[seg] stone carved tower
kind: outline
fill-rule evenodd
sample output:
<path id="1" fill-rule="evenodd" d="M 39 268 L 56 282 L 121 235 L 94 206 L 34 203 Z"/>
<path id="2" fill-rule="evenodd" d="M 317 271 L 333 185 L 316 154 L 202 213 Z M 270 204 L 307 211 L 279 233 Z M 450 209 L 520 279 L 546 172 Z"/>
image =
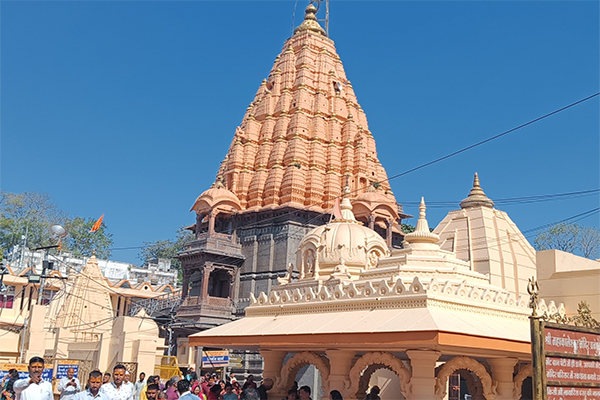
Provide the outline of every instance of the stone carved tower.
<path id="1" fill-rule="evenodd" d="M 197 214 L 196 224 L 191 226 L 196 238 L 180 256 L 183 266 L 184 302 L 179 310 L 179 316 L 207 322 L 207 326 L 233 318 L 231 311 L 240 315 L 249 302 L 251 293 L 268 292 L 289 269 L 297 275 L 296 252 L 301 240 L 308 231 L 328 221 L 337 198 L 341 198 L 343 186 L 347 186 L 356 219 L 379 233 L 390 248 L 401 244 L 400 220 L 407 217 L 397 203 L 387 180 L 387 175 L 377 156 L 375 141 L 334 45 L 316 19 L 316 9 L 311 3 L 306 9 L 304 21 L 285 43 L 268 76 L 261 84 L 235 133 L 228 152 L 219 169 L 214 186 L 199 196 L 191 210 Z"/>

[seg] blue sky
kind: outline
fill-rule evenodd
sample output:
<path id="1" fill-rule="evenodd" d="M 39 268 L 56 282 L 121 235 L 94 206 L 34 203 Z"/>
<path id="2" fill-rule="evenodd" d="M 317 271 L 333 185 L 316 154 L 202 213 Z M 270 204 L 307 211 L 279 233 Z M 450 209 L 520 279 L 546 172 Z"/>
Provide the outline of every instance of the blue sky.
<path id="1" fill-rule="evenodd" d="M 3 1 L 1 7 L 1 189 L 10 192 L 36 191 L 48 193 L 58 206 L 74 216 L 99 217 L 102 213 L 117 248 L 141 246 L 143 242 L 172 237 L 177 227 L 195 222 L 189 210 L 197 196 L 210 186 L 244 112 L 291 32 L 295 1 L 205 1 L 161 2 L 157 1 L 21 2 Z M 330 33 L 377 142 L 378 155 L 390 177 L 526 122 L 599 91 L 599 3 L 595 1 L 331 1 Z M 456 157 L 390 181 L 397 199 L 412 215 L 419 215 L 416 204 L 422 195 L 429 202 L 452 201 L 455 206 L 428 208 L 428 220 L 433 227 L 469 193 L 474 171 L 479 172 L 483 189 L 493 199 L 564 193 L 599 188 L 599 106 L 598 97 Z M 523 231 L 574 216 L 599 206 L 598 195 L 565 200 L 501 206 Z M 113 259 L 137 263 L 138 249 L 113 251 Z M 307 1 L 298 1 L 295 24 L 300 24 Z M 583 225 L 599 227 L 597 214 L 577 222 Z"/>

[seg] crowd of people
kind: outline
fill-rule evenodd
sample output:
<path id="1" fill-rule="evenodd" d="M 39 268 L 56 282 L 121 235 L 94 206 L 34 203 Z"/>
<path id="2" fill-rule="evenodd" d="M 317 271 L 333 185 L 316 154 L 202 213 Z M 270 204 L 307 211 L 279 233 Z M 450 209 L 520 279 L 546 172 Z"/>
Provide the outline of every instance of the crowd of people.
<path id="1" fill-rule="evenodd" d="M 131 376 L 124 365 L 118 364 L 113 369 L 112 373 L 95 370 L 89 373 L 86 386 L 82 389 L 80 382 L 74 375 L 74 368 L 68 368 L 66 376 L 59 381 L 57 387 L 61 400 L 156 400 L 160 399 L 173 400 L 269 400 L 268 391 L 272 389 L 274 381 L 265 377 L 259 385 L 255 381 L 253 375 L 249 375 L 243 384 L 238 383 L 234 373 L 222 379 L 216 374 L 206 374 L 199 378 L 193 368 L 189 368 L 183 378 L 176 376 L 162 383 L 159 375 L 146 377 L 144 372 L 140 372 L 138 380 L 131 382 Z M 2 383 L 2 393 L 0 400 L 54 400 L 52 385 L 42 379 L 44 360 L 40 357 L 32 357 L 28 364 L 29 378 L 18 379 L 18 372 L 12 369 Z M 296 381 L 287 394 L 286 400 L 311 400 L 311 389 L 308 385 L 299 387 Z M 374 386 L 365 400 L 379 400 L 379 388 Z M 334 390 L 329 393 L 330 400 L 343 400 L 341 392 Z"/>

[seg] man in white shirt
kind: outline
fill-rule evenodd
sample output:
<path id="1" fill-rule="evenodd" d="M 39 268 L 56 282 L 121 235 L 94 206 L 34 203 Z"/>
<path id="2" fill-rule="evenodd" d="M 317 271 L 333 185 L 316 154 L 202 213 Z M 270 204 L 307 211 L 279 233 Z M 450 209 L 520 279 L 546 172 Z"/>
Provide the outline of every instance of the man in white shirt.
<path id="1" fill-rule="evenodd" d="M 29 378 L 17 380 L 14 384 L 13 388 L 16 394 L 16 400 L 53 400 L 52 386 L 49 382 L 43 381 L 41 377 L 44 369 L 44 360 L 40 357 L 32 357 L 29 362 L 28 371 L 29 369 Z"/>
<path id="2" fill-rule="evenodd" d="M 86 390 L 75 395 L 72 400 L 112 400 L 104 394 L 99 391 L 99 390 L 102 385 L 103 376 L 101 372 L 97 371 L 92 371 L 89 375 L 88 384 L 89 388 Z"/>
<path id="3" fill-rule="evenodd" d="M 135 390 L 134 395 L 134 399 L 139 399 L 139 396 L 146 384 L 145 379 L 145 374 L 146 373 L 142 372 L 139 375 L 139 380 L 135 382 L 134 386 Z"/>
<path id="4" fill-rule="evenodd" d="M 60 400 L 71 400 L 77 393 L 81 391 L 80 381 L 74 376 L 74 369 L 70 367 L 67 371 L 67 376 L 62 378 L 59 382 L 58 386 L 58 390 L 60 393 Z"/>
<path id="5" fill-rule="evenodd" d="M 125 366 L 119 364 L 114 367 L 113 372 L 113 383 L 106 383 L 101 386 L 100 392 L 106 394 L 109 399 L 113 400 L 133 400 L 134 391 L 133 389 L 133 385 L 128 385 L 124 384 L 124 379 L 126 370 Z"/>

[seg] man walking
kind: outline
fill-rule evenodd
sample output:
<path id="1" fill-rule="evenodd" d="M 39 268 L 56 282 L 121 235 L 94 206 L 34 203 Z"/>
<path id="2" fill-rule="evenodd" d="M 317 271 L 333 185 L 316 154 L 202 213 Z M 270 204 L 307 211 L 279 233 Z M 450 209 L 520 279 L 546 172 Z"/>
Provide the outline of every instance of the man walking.
<path id="1" fill-rule="evenodd" d="M 93 371 L 89 373 L 88 384 L 88 389 L 75 395 L 71 400 L 112 400 L 104 394 L 99 391 L 102 385 L 103 377 L 102 373 L 99 371 Z"/>
<path id="2" fill-rule="evenodd" d="M 44 369 L 44 359 L 36 356 L 31 358 L 28 366 L 29 374 L 29 378 L 17 380 L 14 384 L 13 388 L 19 400 L 53 400 L 52 386 L 48 381 L 43 381 L 41 377 Z"/>
<path id="3" fill-rule="evenodd" d="M 101 386 L 100 391 L 108 396 L 112 400 L 133 400 L 133 390 L 132 385 L 127 385 L 123 384 L 126 370 L 125 365 L 119 364 L 114 367 L 113 372 L 113 383 L 106 383 Z"/>
<path id="4" fill-rule="evenodd" d="M 60 400 L 69 400 L 73 398 L 77 393 L 81 391 L 81 387 L 78 378 L 74 377 L 74 368 L 68 368 L 67 372 L 67 376 L 63 377 L 59 382 L 58 386 L 58 390 L 60 393 Z"/>
<path id="5" fill-rule="evenodd" d="M 200 398 L 190 392 L 190 382 L 186 379 L 182 379 L 177 382 L 177 388 L 180 395 L 179 400 L 200 400 Z"/>

